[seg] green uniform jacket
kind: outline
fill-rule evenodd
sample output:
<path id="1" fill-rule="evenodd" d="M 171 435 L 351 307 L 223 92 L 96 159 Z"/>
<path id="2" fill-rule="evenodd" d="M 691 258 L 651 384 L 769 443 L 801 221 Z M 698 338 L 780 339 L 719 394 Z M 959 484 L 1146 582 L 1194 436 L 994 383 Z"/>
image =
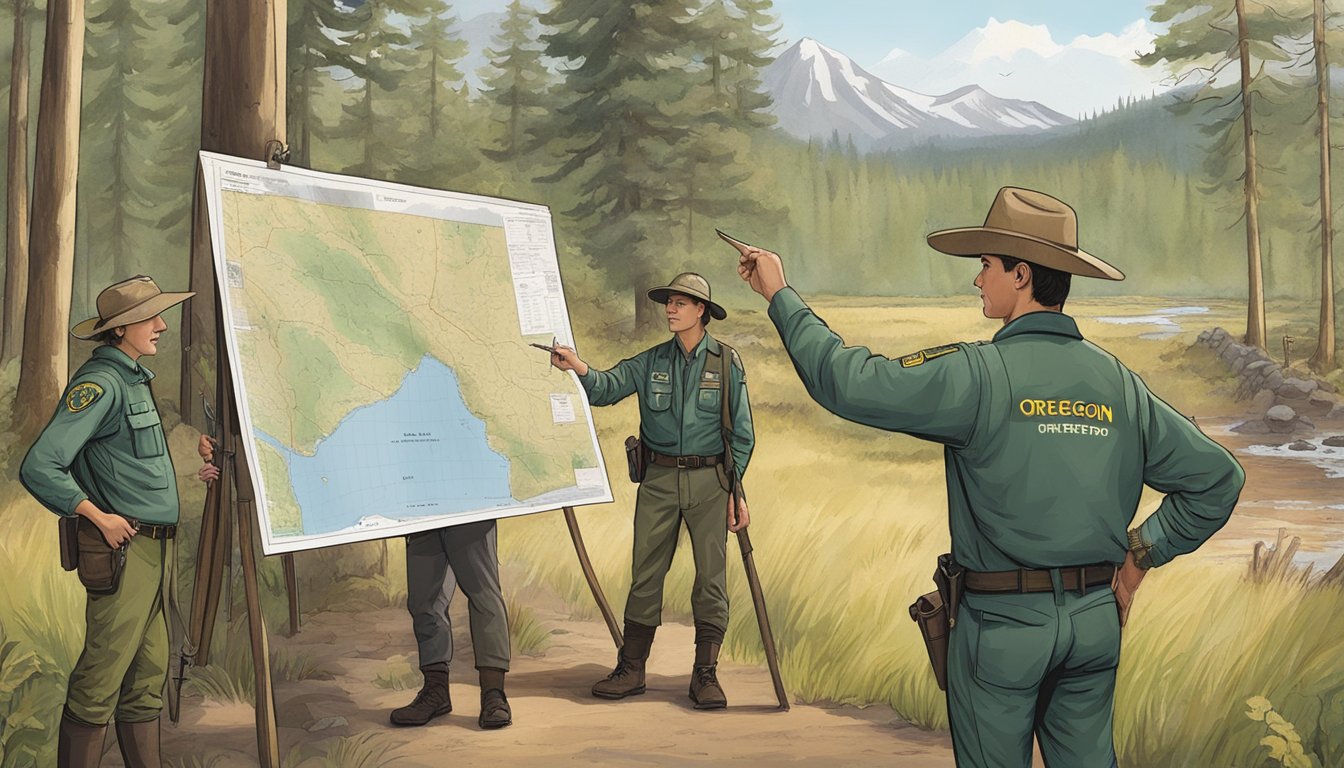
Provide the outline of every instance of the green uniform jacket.
<path id="1" fill-rule="evenodd" d="M 1144 483 L 1166 494 L 1157 510 L 1139 529 L 1154 567 L 1195 549 L 1226 523 L 1244 483 L 1244 472 L 1230 454 L 1149 390 L 1143 382 L 1112 355 L 1083 339 L 1071 317 L 1048 311 L 1029 313 L 1005 325 L 988 344 L 951 344 L 892 360 L 860 347 L 848 347 L 788 287 L 775 294 L 768 310 L 807 390 L 817 402 L 844 419 L 943 443 L 953 556 L 961 565 L 978 572 L 1122 562 L 1128 546 L 1126 531 L 1135 514 Z"/>
<path id="2" fill-rule="evenodd" d="M 21 482 L 36 499 L 57 515 L 72 515 L 82 501 L 89 498 L 99 509 L 155 524 L 176 524 L 180 513 L 175 474 L 150 386 L 153 373 L 110 345 L 100 345 L 74 375 L 53 416 L 24 459 L 20 471 Z"/>
<path id="3" fill-rule="evenodd" d="M 658 453 L 673 456 L 696 455 L 704 457 L 723 453 L 721 398 L 724 391 L 719 360 L 722 346 L 707 333 L 687 360 L 676 337 L 620 362 L 606 372 L 591 368 L 580 380 L 593 406 L 611 405 L 632 394 L 638 393 L 641 437 L 647 447 Z M 742 362 L 734 351 L 727 389 L 731 396 L 732 434 L 731 443 L 735 472 L 739 481 L 743 476 L 754 447 L 754 434 Z"/>

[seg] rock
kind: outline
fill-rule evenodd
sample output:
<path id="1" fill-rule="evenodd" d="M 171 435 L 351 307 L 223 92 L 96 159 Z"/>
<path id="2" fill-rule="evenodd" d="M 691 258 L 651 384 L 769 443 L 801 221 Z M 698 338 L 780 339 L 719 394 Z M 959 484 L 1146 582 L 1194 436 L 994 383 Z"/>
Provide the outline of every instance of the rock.
<path id="1" fill-rule="evenodd" d="M 1268 410 L 1264 417 L 1266 421 L 1283 423 L 1290 422 L 1297 418 L 1297 415 L 1293 408 L 1285 405 L 1275 405 Z"/>
<path id="2" fill-rule="evenodd" d="M 1328 393 L 1337 393 L 1339 388 L 1327 381 L 1321 380 L 1316 380 L 1319 389 Z"/>
<path id="3" fill-rule="evenodd" d="M 1287 433 L 1293 431 L 1298 420 L 1297 414 L 1291 407 L 1284 405 L 1275 405 L 1265 414 L 1264 421 L 1270 430 L 1277 433 Z"/>
<path id="4" fill-rule="evenodd" d="M 1240 373 L 1246 366 L 1246 359 L 1245 357 L 1234 359 L 1231 363 L 1231 368 L 1234 373 Z"/>
<path id="5" fill-rule="evenodd" d="M 1326 414 L 1325 419 L 1344 419 L 1344 404 L 1338 404 L 1338 403 L 1331 408 L 1330 412 Z"/>
<path id="6" fill-rule="evenodd" d="M 1264 386 L 1272 390 L 1276 390 L 1284 381 L 1282 374 L 1278 371 L 1272 371 L 1267 374 L 1264 382 Z"/>
<path id="7" fill-rule="evenodd" d="M 1334 435 L 1324 439 L 1322 445 L 1330 447 L 1344 447 L 1344 435 Z"/>
<path id="8" fill-rule="evenodd" d="M 1319 416 L 1327 416 L 1330 412 L 1339 401 L 1338 396 L 1319 390 L 1310 393 L 1307 400 L 1309 408 L 1307 409 L 1313 414 Z"/>
<path id="9" fill-rule="evenodd" d="M 1304 400 L 1317 388 L 1315 381 L 1293 377 L 1285 379 L 1282 384 L 1275 388 L 1280 398 L 1291 401 Z"/>
<path id="10" fill-rule="evenodd" d="M 1273 364 L 1271 361 L 1261 359 L 1259 360 L 1254 360 L 1246 364 L 1243 372 L 1247 375 L 1258 372 L 1262 369 Z"/>
<path id="11" fill-rule="evenodd" d="M 1253 420 L 1244 422 L 1230 428 L 1234 432 L 1242 434 L 1260 435 L 1269 433 L 1271 428 L 1262 420 Z"/>
<path id="12" fill-rule="evenodd" d="M 1206 330 L 1200 333 L 1197 338 L 1197 342 L 1204 343 L 1208 341 L 1212 335 L 1212 331 Z"/>
<path id="13" fill-rule="evenodd" d="M 1313 444 L 1304 440 L 1297 440 L 1287 446 L 1289 450 L 1298 451 L 1314 451 L 1318 448 Z"/>
<path id="14" fill-rule="evenodd" d="M 1269 389 L 1259 389 L 1252 398 L 1251 402 L 1251 406 L 1254 411 L 1261 412 L 1267 411 L 1275 405 L 1276 399 L 1275 393 Z"/>
<path id="15" fill-rule="evenodd" d="M 1215 353 L 1221 355 L 1227 347 L 1234 343 L 1231 339 L 1225 336 L 1220 340 L 1214 348 Z"/>
<path id="16" fill-rule="evenodd" d="M 1229 337 L 1227 331 L 1219 327 L 1215 327 L 1210 335 L 1210 340 L 1212 341 L 1219 342 Z"/>
<path id="17" fill-rule="evenodd" d="M 330 716 L 319 719 L 307 727 L 306 730 L 313 733 L 333 728 L 349 726 L 346 718 L 339 716 Z"/>

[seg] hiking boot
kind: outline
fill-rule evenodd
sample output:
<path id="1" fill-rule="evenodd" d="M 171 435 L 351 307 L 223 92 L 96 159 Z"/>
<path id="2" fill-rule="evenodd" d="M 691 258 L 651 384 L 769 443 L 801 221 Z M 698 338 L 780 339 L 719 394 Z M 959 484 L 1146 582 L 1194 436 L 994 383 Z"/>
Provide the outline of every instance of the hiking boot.
<path id="1" fill-rule="evenodd" d="M 481 698 L 480 714 L 478 718 L 478 726 L 483 729 L 497 729 L 511 725 L 511 709 L 504 691 L 505 669 L 494 667 L 481 667 L 478 669 L 480 682 Z"/>
<path id="2" fill-rule="evenodd" d="M 597 697 L 607 699 L 619 699 L 645 693 L 645 680 L 646 663 L 656 628 L 626 620 L 623 645 L 618 654 L 618 660 L 615 668 L 605 679 L 592 686 L 592 694 Z"/>
<path id="3" fill-rule="evenodd" d="M 702 642 L 697 644 L 696 657 L 690 682 L 689 695 L 696 709 L 721 709 L 727 706 L 726 696 L 717 679 L 716 672 L 719 644 Z"/>
<path id="4" fill-rule="evenodd" d="M 160 753 L 160 722 L 158 718 L 145 722 L 116 722 L 115 729 L 120 750 L 126 768 L 161 768 L 162 764 Z"/>
<path id="5" fill-rule="evenodd" d="M 615 669 L 603 680 L 593 685 L 592 694 L 597 697 L 608 699 L 621 699 L 626 697 L 646 693 L 645 675 L 646 659 L 631 659 L 620 653 Z"/>
<path id="6" fill-rule="evenodd" d="M 58 765 L 64 768 L 97 768 L 100 763 L 107 729 L 107 725 L 99 726 L 90 725 L 73 719 L 68 715 L 63 715 L 60 723 L 58 735 Z"/>
<path id="7" fill-rule="evenodd" d="M 393 710 L 390 716 L 391 724 L 399 726 L 418 726 L 426 724 L 433 718 L 450 713 L 452 708 L 449 690 L 447 671 L 424 669 L 424 685 L 409 705 Z"/>
<path id="8" fill-rule="evenodd" d="M 497 729 L 512 725 L 511 709 L 504 691 L 499 688 L 490 688 L 482 691 L 480 713 L 478 720 L 479 727 L 483 729 Z"/>

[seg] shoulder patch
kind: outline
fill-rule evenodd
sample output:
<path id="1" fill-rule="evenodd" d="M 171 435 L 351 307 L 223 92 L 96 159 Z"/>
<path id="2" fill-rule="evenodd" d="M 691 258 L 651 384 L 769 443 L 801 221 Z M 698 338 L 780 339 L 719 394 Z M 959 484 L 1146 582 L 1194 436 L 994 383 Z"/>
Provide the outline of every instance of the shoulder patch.
<path id="1" fill-rule="evenodd" d="M 104 394 L 104 389 L 99 385 L 90 381 L 83 381 L 72 386 L 66 395 L 65 404 L 69 412 L 76 413 L 86 409 Z"/>
<path id="2" fill-rule="evenodd" d="M 928 361 L 959 351 L 961 349 L 956 345 L 944 345 L 937 347 L 929 348 L 900 358 L 900 363 L 903 368 L 915 367 L 923 364 Z"/>

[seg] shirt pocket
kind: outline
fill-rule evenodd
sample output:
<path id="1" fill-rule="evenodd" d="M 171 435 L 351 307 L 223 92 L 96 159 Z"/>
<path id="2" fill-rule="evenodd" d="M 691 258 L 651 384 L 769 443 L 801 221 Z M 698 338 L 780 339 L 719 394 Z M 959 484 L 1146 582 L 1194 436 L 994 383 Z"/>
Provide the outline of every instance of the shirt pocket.
<path id="1" fill-rule="evenodd" d="M 651 411 L 665 411 L 669 409 L 672 401 L 672 394 L 673 388 L 671 382 L 650 381 L 648 391 L 648 406 Z"/>
<path id="2" fill-rule="evenodd" d="M 134 455 L 142 460 L 164 456 L 166 445 L 162 430 L 160 415 L 148 402 L 138 402 L 129 404 L 127 417 L 131 432 Z"/>
<path id="3" fill-rule="evenodd" d="M 713 382 L 712 385 L 706 383 L 702 383 L 699 389 L 696 402 L 699 410 L 709 412 L 719 412 L 721 405 L 721 388 L 718 382 Z"/>

